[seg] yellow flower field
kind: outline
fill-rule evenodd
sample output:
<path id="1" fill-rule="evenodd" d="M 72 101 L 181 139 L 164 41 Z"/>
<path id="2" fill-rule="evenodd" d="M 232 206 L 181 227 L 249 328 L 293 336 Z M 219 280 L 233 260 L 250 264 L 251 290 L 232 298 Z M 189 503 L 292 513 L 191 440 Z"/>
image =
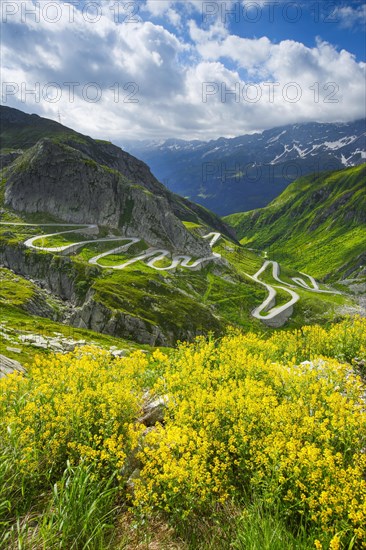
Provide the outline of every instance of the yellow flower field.
<path id="1" fill-rule="evenodd" d="M 360 364 L 366 357 L 366 320 L 355 318 L 324 328 L 314 326 L 291 332 L 278 332 L 268 338 L 233 331 L 219 341 L 201 338 L 192 344 L 182 344 L 173 353 L 165 354 L 158 350 L 149 357 L 139 352 L 120 360 L 95 347 L 48 359 L 39 358 L 29 367 L 27 377 L 16 374 L 0 380 L 1 491 L 0 512 L 3 541 L 19 541 L 20 534 L 13 525 L 34 506 L 40 516 L 54 518 L 39 525 L 32 535 L 40 548 L 52 548 L 54 532 L 61 521 L 55 519 L 55 501 L 68 486 L 63 480 L 66 467 L 70 479 L 77 477 L 78 467 L 87 470 L 88 483 L 113 486 L 108 523 L 113 525 L 125 504 L 132 506 L 138 517 L 164 516 L 174 522 L 189 522 L 198 517 L 212 518 L 229 504 L 242 511 L 243 517 L 248 506 L 259 502 L 268 514 L 276 514 L 293 534 L 300 526 L 307 535 L 307 548 L 366 548 L 366 417 L 365 386 L 353 365 L 355 360 Z M 152 397 L 163 397 L 166 404 L 165 421 L 147 430 L 139 421 L 146 389 Z M 62 548 L 100 548 L 102 539 L 108 548 L 122 548 L 112 541 L 110 529 L 101 533 L 100 537 L 72 546 L 66 534 Z M 128 481 L 131 456 L 136 464 L 133 489 Z"/>

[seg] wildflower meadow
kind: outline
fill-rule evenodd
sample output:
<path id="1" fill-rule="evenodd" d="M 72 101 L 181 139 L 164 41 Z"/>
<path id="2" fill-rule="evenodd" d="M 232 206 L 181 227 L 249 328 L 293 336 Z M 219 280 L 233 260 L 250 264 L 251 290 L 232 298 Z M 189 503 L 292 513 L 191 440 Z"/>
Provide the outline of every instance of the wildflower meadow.
<path id="1" fill-rule="evenodd" d="M 366 548 L 366 430 L 365 399 L 366 319 L 353 318 L 326 328 L 313 326 L 294 331 L 281 331 L 269 337 L 232 330 L 222 339 L 200 338 L 191 344 L 180 344 L 176 350 L 157 350 L 149 355 L 138 351 L 125 358 L 114 358 L 110 353 L 91 346 L 66 354 L 38 357 L 27 368 L 27 375 L 13 374 L 0 380 L 0 548 L 34 549 L 98 549 L 149 548 L 137 542 L 136 528 L 146 538 L 158 519 L 170 527 L 170 543 L 160 548 L 202 548 L 271 549 L 312 548 L 337 550 Z M 148 428 L 141 420 L 146 400 L 159 399 L 164 409 L 164 418 Z"/>

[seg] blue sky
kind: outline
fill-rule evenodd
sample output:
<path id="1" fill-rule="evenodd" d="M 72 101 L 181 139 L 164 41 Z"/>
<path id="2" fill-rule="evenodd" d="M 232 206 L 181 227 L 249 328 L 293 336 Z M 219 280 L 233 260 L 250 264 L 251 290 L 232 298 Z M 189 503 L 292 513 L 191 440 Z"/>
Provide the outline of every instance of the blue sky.
<path id="1" fill-rule="evenodd" d="M 316 36 L 333 44 L 339 49 L 344 48 L 354 54 L 359 61 L 365 60 L 366 51 L 365 28 L 365 10 L 364 3 L 359 1 L 300 1 L 265 0 L 261 2 L 257 0 L 249 0 L 242 2 L 223 2 L 220 6 L 218 2 L 203 1 L 199 10 L 191 13 L 191 17 L 202 27 L 207 26 L 218 17 L 225 22 L 231 34 L 254 39 L 265 35 L 275 42 L 288 39 L 302 42 L 306 46 L 311 47 L 315 44 Z M 177 30 L 176 26 L 169 23 L 166 17 L 154 17 L 156 21 L 164 25 L 173 32 Z M 180 3 L 175 3 L 175 10 L 180 13 Z M 185 31 L 185 26 L 183 32 L 185 39 L 189 39 L 189 35 Z M 139 13 L 143 13 L 143 2 Z"/>
<path id="2" fill-rule="evenodd" d="M 116 0 L 2 0 L 2 103 L 57 120 L 80 131 L 99 138 L 108 138 L 118 142 L 126 139 L 163 139 L 173 137 L 188 139 L 208 139 L 254 132 L 284 124 L 311 121 L 329 122 L 353 120 L 365 116 L 365 4 L 350 0 L 331 2 L 326 1 L 238 0 L 216 1 L 194 0 L 146 0 L 136 1 Z"/>

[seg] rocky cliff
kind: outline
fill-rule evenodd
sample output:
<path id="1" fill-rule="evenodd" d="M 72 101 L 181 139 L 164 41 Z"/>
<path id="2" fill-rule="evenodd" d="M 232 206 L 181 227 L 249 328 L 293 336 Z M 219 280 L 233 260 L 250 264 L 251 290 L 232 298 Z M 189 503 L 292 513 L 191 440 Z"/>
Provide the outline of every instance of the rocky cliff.
<path id="1" fill-rule="evenodd" d="M 17 211 L 31 213 L 46 213 L 60 220 L 71 223 L 92 223 L 120 230 L 128 236 L 140 236 L 153 246 L 163 246 L 171 250 L 201 256 L 210 255 L 210 248 L 207 242 L 186 230 L 183 221 L 199 223 L 233 237 L 233 233 L 218 217 L 204 209 L 168 191 L 151 173 L 148 167 L 142 162 L 108 142 L 97 141 L 77 133 L 55 122 L 5 107 L 1 107 L 2 125 L 1 135 L 2 143 L 2 165 L 5 170 L 5 205 Z"/>
<path id="2" fill-rule="evenodd" d="M 206 241 L 197 238 L 185 229 L 184 225 L 174 214 L 165 195 L 155 194 L 144 187 L 132 183 L 118 171 L 102 166 L 78 151 L 64 144 L 56 143 L 45 137 L 15 161 L 8 171 L 5 192 L 5 205 L 17 211 L 32 213 L 46 213 L 66 222 L 73 223 L 92 223 L 120 230 L 126 235 L 142 237 L 150 244 L 184 252 L 188 251 L 193 254 L 209 254 L 210 250 Z"/>

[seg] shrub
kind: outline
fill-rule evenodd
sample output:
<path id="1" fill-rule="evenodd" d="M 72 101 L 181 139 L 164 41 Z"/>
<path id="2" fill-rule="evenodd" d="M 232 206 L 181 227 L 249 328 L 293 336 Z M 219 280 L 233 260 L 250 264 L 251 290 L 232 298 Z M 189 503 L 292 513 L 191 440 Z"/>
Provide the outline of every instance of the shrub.
<path id="1" fill-rule="evenodd" d="M 330 355 L 359 353 L 364 343 L 365 321 L 357 320 L 333 327 L 329 332 L 317 327 L 307 328 L 301 333 L 281 333 L 266 341 L 254 335 L 231 334 L 217 343 L 201 339 L 194 345 L 184 345 L 167 361 L 164 377 L 155 385 L 155 393 L 166 396 L 169 405 L 165 425 L 160 425 L 147 435 L 140 457 L 143 463 L 142 475 L 136 484 L 135 505 L 145 512 L 159 510 L 179 518 L 189 518 L 192 513 L 210 514 L 220 502 L 232 501 L 244 504 L 251 501 L 262 502 L 266 509 L 275 511 L 283 521 L 296 528 L 302 523 L 309 531 L 317 533 L 318 543 L 337 545 L 337 540 L 361 545 L 365 539 L 366 509 L 365 455 L 366 427 L 364 387 L 349 365 L 332 358 L 315 357 L 319 351 L 327 350 Z M 295 357 L 301 355 L 301 343 L 313 348 L 313 360 L 299 364 Z"/>
<path id="2" fill-rule="evenodd" d="M 114 359 L 109 353 L 94 347 L 85 347 L 69 354 L 35 359 L 26 376 L 16 373 L 0 380 L 0 527 L 0 547 L 113 548 L 111 536 L 117 503 L 124 506 L 128 500 L 143 517 L 155 513 L 166 515 L 184 533 L 199 533 L 195 523 L 202 518 L 202 526 L 222 523 L 226 510 L 235 510 L 235 516 L 242 514 L 233 536 L 234 520 L 229 518 L 222 531 L 235 548 L 290 548 L 295 539 L 299 548 L 365 548 L 366 500 L 366 442 L 365 387 L 351 365 L 355 357 L 359 363 L 366 359 L 366 319 L 355 318 L 327 328 L 306 327 L 299 331 L 279 332 L 268 338 L 232 331 L 220 340 L 199 338 L 194 344 L 182 344 L 168 356 L 157 349 L 150 358 L 138 352 L 126 358 Z M 139 422 L 144 393 L 149 387 L 151 396 L 162 397 L 166 405 L 165 420 L 147 431 Z M 128 498 L 125 492 L 126 478 L 139 463 L 141 467 L 139 478 L 134 471 L 134 489 Z"/>
<path id="3" fill-rule="evenodd" d="M 108 476 L 121 469 L 130 450 L 135 447 L 140 429 L 135 421 L 139 413 L 142 398 L 141 375 L 145 370 L 147 361 L 141 352 L 124 359 L 112 359 L 110 353 L 91 347 L 85 347 L 72 353 L 46 358 L 36 357 L 26 376 L 15 374 L 1 380 L 0 415 L 0 447 L 12 456 L 14 469 L 27 479 L 30 486 L 38 486 L 58 478 L 62 474 L 67 461 L 76 466 L 81 460 L 96 464 L 101 474 Z"/>

